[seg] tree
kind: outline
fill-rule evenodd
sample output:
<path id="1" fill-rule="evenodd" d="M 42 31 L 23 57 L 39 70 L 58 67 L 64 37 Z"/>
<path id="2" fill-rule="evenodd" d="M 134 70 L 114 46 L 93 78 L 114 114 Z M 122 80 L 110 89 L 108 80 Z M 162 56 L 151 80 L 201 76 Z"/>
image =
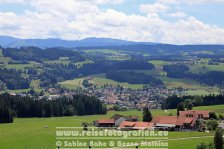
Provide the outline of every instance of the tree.
<path id="1" fill-rule="evenodd" d="M 199 106 L 203 105 L 203 100 L 202 96 L 195 96 L 194 95 L 193 102 L 195 106 Z"/>
<path id="2" fill-rule="evenodd" d="M 219 119 L 223 120 L 224 119 L 224 115 L 222 114 L 220 114 L 218 115 Z"/>
<path id="3" fill-rule="evenodd" d="M 0 102 L 0 123 L 12 123 L 13 121 L 13 117 L 11 109 L 8 107 L 6 103 L 2 102 Z"/>
<path id="4" fill-rule="evenodd" d="M 217 120 L 213 119 L 214 120 L 208 120 L 206 125 L 208 129 L 208 130 L 212 131 L 216 130 L 216 129 L 218 126 L 219 125 Z"/>
<path id="5" fill-rule="evenodd" d="M 197 145 L 197 149 L 214 149 L 214 145 L 211 141 L 209 144 L 207 144 L 204 142 L 201 143 Z"/>
<path id="6" fill-rule="evenodd" d="M 190 99 L 186 99 L 185 102 L 185 106 L 187 109 L 188 110 L 192 110 L 193 106 L 192 100 Z"/>
<path id="7" fill-rule="evenodd" d="M 74 116 L 75 114 L 75 110 L 73 106 L 71 105 L 70 105 L 66 107 L 65 110 L 64 115 L 67 116 Z"/>
<path id="8" fill-rule="evenodd" d="M 178 104 L 177 107 L 177 114 L 179 117 L 179 111 L 185 111 L 185 107 L 183 102 L 182 102 Z"/>
<path id="9" fill-rule="evenodd" d="M 143 112 L 143 122 L 150 122 L 152 119 L 152 115 L 148 107 L 146 107 L 148 106 L 144 107 Z"/>
<path id="10" fill-rule="evenodd" d="M 198 146 L 197 144 L 197 149 L 206 149 L 207 147 L 207 146 L 205 142 L 201 142 Z"/>
<path id="11" fill-rule="evenodd" d="M 217 119 L 218 118 L 215 112 L 209 112 L 209 119 Z"/>
<path id="12" fill-rule="evenodd" d="M 44 112 L 44 117 L 51 117 L 52 115 L 52 108 L 50 103 L 48 102 L 46 102 L 43 108 Z"/>
<path id="13" fill-rule="evenodd" d="M 198 119 L 197 121 L 196 119 L 196 126 L 198 130 L 204 132 L 205 131 L 206 121 L 202 119 Z"/>
<path id="14" fill-rule="evenodd" d="M 120 106 L 115 104 L 113 107 L 114 110 L 116 111 L 120 111 Z"/>
<path id="15" fill-rule="evenodd" d="M 223 130 L 220 128 L 218 128 L 215 132 L 214 140 L 215 148 L 218 149 L 223 149 L 223 143 L 224 145 L 223 136 Z"/>

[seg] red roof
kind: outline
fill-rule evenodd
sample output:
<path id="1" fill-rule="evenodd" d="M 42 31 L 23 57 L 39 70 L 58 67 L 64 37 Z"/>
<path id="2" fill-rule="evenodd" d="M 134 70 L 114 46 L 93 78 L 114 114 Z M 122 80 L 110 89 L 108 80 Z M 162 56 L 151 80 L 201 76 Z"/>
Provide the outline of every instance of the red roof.
<path id="1" fill-rule="evenodd" d="M 188 117 L 193 116 L 191 117 L 196 117 L 196 118 L 200 116 L 198 115 L 203 115 L 203 118 L 209 118 L 209 112 L 211 111 L 203 110 L 189 110 L 187 111 L 179 111 L 180 116 L 183 117 Z"/>
<path id="2" fill-rule="evenodd" d="M 119 128 L 132 127 L 134 126 L 136 122 L 124 121 L 120 124 Z"/>
<path id="3" fill-rule="evenodd" d="M 152 123 L 169 124 L 171 124 L 175 125 L 177 120 L 177 116 L 156 116 L 158 117 L 153 117 Z"/>
<path id="4" fill-rule="evenodd" d="M 153 123 L 166 124 L 178 125 L 181 126 L 185 124 L 190 124 L 192 123 L 194 118 L 183 117 L 171 116 L 157 116 L 159 117 L 154 117 L 152 121 Z"/>
<path id="5" fill-rule="evenodd" d="M 176 125 L 183 126 L 181 125 L 187 124 L 191 124 L 192 123 L 194 118 L 182 117 L 178 117 L 176 123 Z"/>
<path id="6" fill-rule="evenodd" d="M 149 128 L 154 126 L 154 123 L 146 122 L 136 122 L 133 128 L 134 129 L 144 129 Z"/>
<path id="7" fill-rule="evenodd" d="M 114 124 L 115 123 L 114 119 L 102 119 L 97 121 L 99 122 L 97 123 L 102 124 Z"/>
<path id="8" fill-rule="evenodd" d="M 144 122 L 134 122 L 124 121 L 120 124 L 119 128 L 125 128 L 140 129 L 144 129 L 149 128 L 154 126 L 154 123 Z"/>

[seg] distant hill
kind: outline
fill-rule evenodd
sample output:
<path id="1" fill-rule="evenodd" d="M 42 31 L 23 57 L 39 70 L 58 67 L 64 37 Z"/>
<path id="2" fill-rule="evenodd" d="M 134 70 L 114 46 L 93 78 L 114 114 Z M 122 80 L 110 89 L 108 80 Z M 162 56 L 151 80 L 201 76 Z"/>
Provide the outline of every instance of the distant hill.
<path id="1" fill-rule="evenodd" d="M 169 53 L 167 54 L 177 53 L 181 51 L 185 51 L 206 50 L 211 50 L 216 52 L 221 50 L 223 55 L 224 51 L 224 45 L 178 45 L 166 44 L 147 42 L 136 42 L 117 39 L 107 38 L 94 38 L 96 37 L 87 38 L 80 40 L 64 40 L 56 38 L 40 39 L 21 39 L 8 36 L 0 36 L 0 46 L 3 47 L 26 47 L 33 46 L 41 48 L 45 48 L 60 47 L 66 48 L 87 49 L 107 49 L 128 50 L 145 50 L 153 52 L 154 54 Z"/>
<path id="2" fill-rule="evenodd" d="M 64 40 L 56 38 L 40 39 L 21 39 L 8 36 L 0 36 L 0 46 L 5 47 L 22 47 L 33 46 L 42 48 L 61 47 L 69 48 L 80 47 L 100 46 L 117 46 L 126 45 L 141 44 L 144 42 L 135 42 L 123 40 L 108 38 L 94 38 L 96 37 L 87 38 L 80 40 L 73 40 L 75 41 L 69 40 Z M 153 43 L 148 42 L 143 44 L 149 44 L 151 45 L 155 43 Z"/>

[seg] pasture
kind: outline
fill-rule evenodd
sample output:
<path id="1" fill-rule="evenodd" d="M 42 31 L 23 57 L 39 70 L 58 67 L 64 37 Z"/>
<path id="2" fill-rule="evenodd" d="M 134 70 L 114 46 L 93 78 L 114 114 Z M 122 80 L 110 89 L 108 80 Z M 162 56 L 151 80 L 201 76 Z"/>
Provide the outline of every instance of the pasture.
<path id="1" fill-rule="evenodd" d="M 9 69 L 24 70 L 27 68 L 35 67 L 40 64 L 34 61 L 29 61 L 29 63 L 27 64 L 9 64 L 5 65 L 5 68 Z"/>
<path id="2" fill-rule="evenodd" d="M 67 65 L 72 61 L 66 60 L 62 60 L 58 59 L 60 60 L 48 60 L 44 61 L 44 63 L 51 64 L 60 64 Z"/>
<path id="3" fill-rule="evenodd" d="M 204 73 L 210 71 L 224 71 L 224 63 L 220 63 L 219 65 L 212 65 L 204 64 L 206 65 L 200 64 L 196 64 L 192 66 L 190 66 L 190 71 L 194 73 L 201 73 L 199 72 Z"/>
<path id="4" fill-rule="evenodd" d="M 111 85 L 115 86 L 119 84 L 125 87 L 135 89 L 143 88 L 143 84 L 135 84 L 123 83 L 108 79 L 106 79 L 104 74 L 97 74 L 99 75 L 94 75 L 92 80 L 90 81 L 95 84 L 99 87 L 107 84 L 113 84 Z M 75 89 L 79 87 L 83 87 L 82 84 L 83 80 L 85 79 L 83 78 L 76 78 L 78 79 L 69 80 L 58 83 L 64 87 L 71 89 Z"/>
<path id="5" fill-rule="evenodd" d="M 179 87 L 186 88 L 195 89 L 195 88 L 200 89 L 204 89 L 209 86 L 205 85 L 202 85 L 195 81 L 187 79 L 179 79 L 171 78 L 163 77 L 159 77 L 159 79 L 161 79 L 168 88 L 172 88 Z"/>
<path id="6" fill-rule="evenodd" d="M 91 60 L 84 60 L 86 61 L 77 62 L 74 64 L 78 67 L 76 68 L 82 68 L 83 66 L 83 65 L 87 64 L 91 64 L 95 62 Z"/>

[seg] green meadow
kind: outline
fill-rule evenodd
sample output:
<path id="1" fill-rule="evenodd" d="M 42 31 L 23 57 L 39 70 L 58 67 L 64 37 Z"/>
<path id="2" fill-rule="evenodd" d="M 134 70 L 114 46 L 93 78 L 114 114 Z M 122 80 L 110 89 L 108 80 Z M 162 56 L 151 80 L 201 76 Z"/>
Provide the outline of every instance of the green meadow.
<path id="1" fill-rule="evenodd" d="M 35 67 L 37 64 L 36 62 L 30 61 L 29 64 L 9 64 L 5 66 L 7 69 L 14 69 L 19 70 L 23 70 L 27 68 Z"/>
<path id="2" fill-rule="evenodd" d="M 77 62 L 74 64 L 78 67 L 76 68 L 82 68 L 83 66 L 83 65 L 87 64 L 91 64 L 95 62 L 91 60 L 84 60 L 86 61 Z"/>
<path id="3" fill-rule="evenodd" d="M 131 115 L 137 115 L 142 118 L 142 111 L 133 110 L 131 111 L 126 111 L 122 112 L 110 111 L 105 115 L 81 116 L 62 117 L 42 118 L 15 118 L 14 123 L 10 124 L 0 124 L 0 148 L 3 149 L 47 149 L 56 148 L 55 144 L 56 140 L 56 127 L 81 127 L 82 122 L 86 122 L 90 123 L 96 120 L 103 118 L 108 118 L 112 116 L 112 115 L 116 113 L 128 116 Z M 213 133 L 193 132 L 169 132 L 168 138 L 169 140 L 169 148 L 187 149 L 192 148 L 196 148 L 196 145 L 203 141 L 208 142 L 213 140 Z M 224 105 L 217 105 L 219 106 L 200 107 L 196 107 L 193 109 L 201 109 L 212 110 L 218 112 L 224 112 Z M 161 110 L 152 110 L 153 116 L 160 115 L 167 115 L 171 112 L 175 116 L 176 110 L 163 111 Z"/>
<path id="4" fill-rule="evenodd" d="M 219 65 L 209 65 L 206 63 L 205 65 L 201 64 L 195 64 L 192 66 L 190 66 L 190 71 L 194 73 L 201 73 L 199 72 L 204 73 L 210 71 L 224 71 L 224 63 L 220 63 Z"/>
<path id="5" fill-rule="evenodd" d="M 100 87 L 100 86 L 108 84 L 111 84 L 115 86 L 119 84 L 125 87 L 134 89 L 138 89 L 143 88 L 143 84 L 133 84 L 125 83 L 125 82 L 123 83 L 119 82 L 109 79 L 105 78 L 105 74 L 97 74 L 99 75 L 94 75 L 92 80 L 90 81 L 93 83 Z M 76 78 L 78 79 L 69 80 L 58 83 L 64 87 L 71 89 L 75 89 L 79 87 L 83 87 L 82 84 L 82 83 L 84 79 L 85 78 Z"/>

